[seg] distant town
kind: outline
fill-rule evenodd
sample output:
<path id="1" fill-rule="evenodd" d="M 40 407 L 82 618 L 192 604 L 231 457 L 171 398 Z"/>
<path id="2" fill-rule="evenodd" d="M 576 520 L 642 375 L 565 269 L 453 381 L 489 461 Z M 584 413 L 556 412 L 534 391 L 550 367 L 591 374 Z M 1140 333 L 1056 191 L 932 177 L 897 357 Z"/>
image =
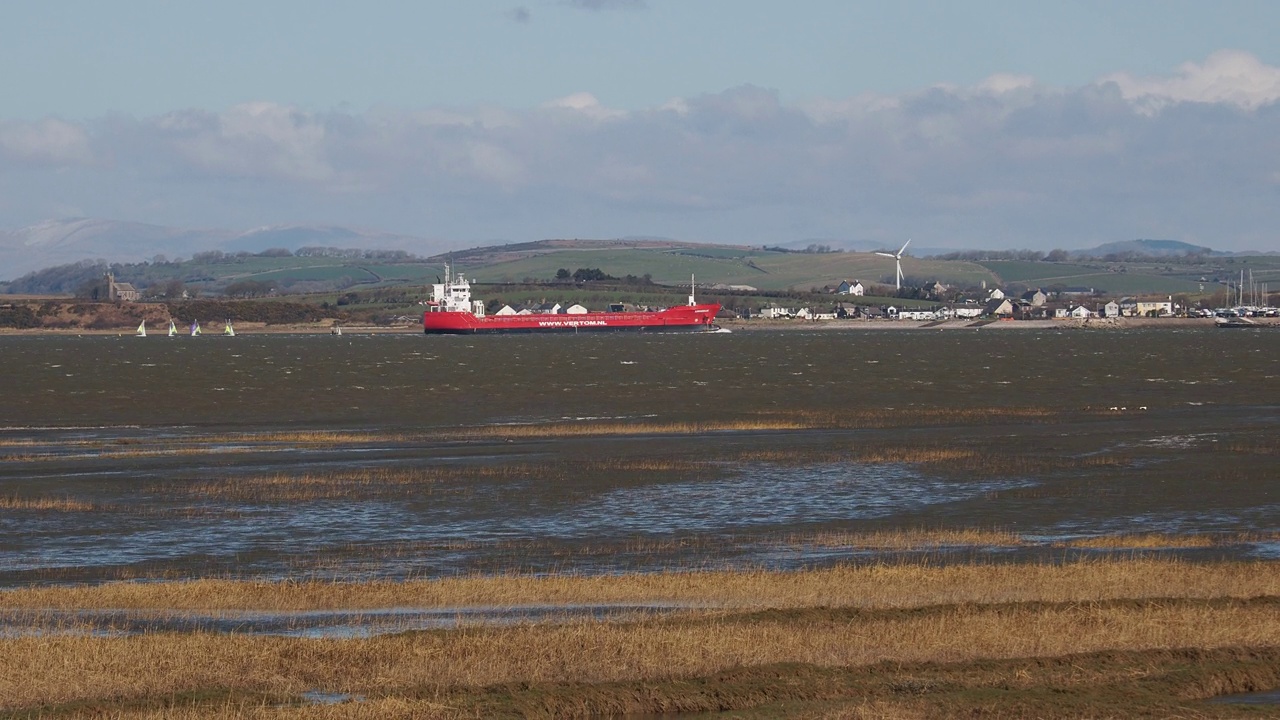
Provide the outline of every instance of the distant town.
<path id="1" fill-rule="evenodd" d="M 138 263 L 83 261 L 34 271 L 0 286 L 0 327 L 21 330 L 103 330 L 217 319 L 257 325 L 407 327 L 417 324 L 446 263 L 465 268 L 485 312 L 491 315 L 578 314 L 608 310 L 657 309 L 684 303 L 688 292 L 722 307 L 718 321 L 808 321 L 871 320 L 921 323 L 1172 318 L 1262 319 L 1280 317 L 1279 300 L 1269 287 L 1280 279 L 1280 256 L 1216 254 L 1205 248 L 1149 240 L 1112 248 L 1105 255 L 1023 251 L 964 252 L 942 257 L 912 257 L 908 244 L 876 252 L 850 252 L 815 243 L 800 249 L 683 243 L 663 240 L 557 240 L 478 248 L 424 259 L 405 252 L 309 246 L 236 252 L 202 251 L 188 259 L 159 256 Z"/>

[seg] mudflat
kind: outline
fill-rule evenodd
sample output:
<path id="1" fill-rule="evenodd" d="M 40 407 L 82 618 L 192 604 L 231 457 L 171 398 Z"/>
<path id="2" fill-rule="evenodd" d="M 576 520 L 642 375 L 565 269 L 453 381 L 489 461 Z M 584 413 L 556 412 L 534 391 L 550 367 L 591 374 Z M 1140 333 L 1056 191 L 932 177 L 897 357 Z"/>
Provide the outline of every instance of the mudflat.
<path id="1" fill-rule="evenodd" d="M 1238 715 L 1236 706 L 1201 704 L 1210 696 L 1274 687 L 1280 511 L 1276 473 L 1280 339 L 1273 331 L 1159 326 L 1100 333 L 1053 327 L 1014 332 L 789 331 L 694 335 L 444 337 L 342 334 L 152 337 L 23 335 L 0 338 L 5 380 L 0 419 L 0 605 L 4 621 L 0 706 L 18 714 L 146 716 L 383 715 L 492 716 L 732 711 L 739 716 L 935 716 L 983 709 L 997 715 Z"/>

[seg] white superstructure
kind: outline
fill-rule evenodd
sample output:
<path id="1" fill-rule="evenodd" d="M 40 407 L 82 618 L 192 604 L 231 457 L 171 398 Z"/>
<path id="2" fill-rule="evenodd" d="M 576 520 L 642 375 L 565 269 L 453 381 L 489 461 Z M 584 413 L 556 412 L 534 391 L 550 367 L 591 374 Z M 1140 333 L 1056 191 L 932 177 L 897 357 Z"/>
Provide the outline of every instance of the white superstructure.
<path id="1" fill-rule="evenodd" d="M 444 267 L 444 282 L 433 284 L 432 299 L 428 312 L 468 312 L 473 314 L 477 317 L 483 317 L 485 313 L 484 303 L 480 301 L 472 301 L 469 281 L 459 272 L 456 277 L 451 275 L 451 268 L 447 263 Z"/>

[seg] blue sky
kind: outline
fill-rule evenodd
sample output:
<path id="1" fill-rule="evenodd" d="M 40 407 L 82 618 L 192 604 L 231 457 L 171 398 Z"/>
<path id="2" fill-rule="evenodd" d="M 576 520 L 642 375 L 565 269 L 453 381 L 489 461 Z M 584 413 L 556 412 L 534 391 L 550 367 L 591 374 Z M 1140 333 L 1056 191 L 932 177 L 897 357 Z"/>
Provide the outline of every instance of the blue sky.
<path id="1" fill-rule="evenodd" d="M 1231 249 L 1279 249 L 1280 205 L 1280 2 L 904 2 L 716 0 L 570 0 L 320 3 L 291 0 L 194 3 L 172 1 L 8 0 L 0 15 L 0 230 L 73 215 L 172 225 L 237 228 L 286 223 L 330 223 L 382 229 L 454 244 L 567 236 L 659 235 L 712 242 L 776 243 L 810 238 L 889 241 L 910 235 L 921 245 L 960 247 L 1076 247 L 1136 237 L 1166 237 Z"/>
<path id="2" fill-rule="evenodd" d="M 970 85 L 996 73 L 1029 74 L 1050 85 L 1080 85 L 1117 70 L 1142 75 L 1160 73 L 1223 48 L 1247 50 L 1269 65 L 1280 65 L 1280 3 L 1265 1 L 1207 3 L 1180 0 L 860 3 L 847 0 L 671 0 L 562 2 L 558 0 L 319 3 L 306 0 L 223 0 L 213 2 L 62 0 L 58 2 L 7 0 L 0 15 L 0 117 L 34 119 L 48 115 L 78 120 L 113 113 L 148 115 L 191 107 L 219 110 L 239 103 L 267 100 L 317 111 L 490 103 L 518 109 L 586 90 L 611 107 L 638 109 L 682 97 L 750 84 L 778 90 L 784 102 L 869 92 L 896 93 L 939 84 Z"/>

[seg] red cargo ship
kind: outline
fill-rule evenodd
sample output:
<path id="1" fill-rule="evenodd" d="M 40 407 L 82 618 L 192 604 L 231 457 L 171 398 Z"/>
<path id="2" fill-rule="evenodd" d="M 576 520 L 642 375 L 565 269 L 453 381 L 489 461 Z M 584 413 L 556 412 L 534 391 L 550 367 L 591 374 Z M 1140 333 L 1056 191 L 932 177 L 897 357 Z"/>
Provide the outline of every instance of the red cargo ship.
<path id="1" fill-rule="evenodd" d="M 720 308 L 720 304 L 697 304 L 691 288 L 688 304 L 655 311 L 588 312 L 579 314 L 558 313 L 536 314 L 486 315 L 483 301 L 471 301 L 470 284 L 461 273 L 452 278 L 446 265 L 444 282 L 433 285 L 433 296 L 423 318 L 424 332 L 430 334 L 618 331 L 704 331 L 716 329 L 714 319 Z"/>

